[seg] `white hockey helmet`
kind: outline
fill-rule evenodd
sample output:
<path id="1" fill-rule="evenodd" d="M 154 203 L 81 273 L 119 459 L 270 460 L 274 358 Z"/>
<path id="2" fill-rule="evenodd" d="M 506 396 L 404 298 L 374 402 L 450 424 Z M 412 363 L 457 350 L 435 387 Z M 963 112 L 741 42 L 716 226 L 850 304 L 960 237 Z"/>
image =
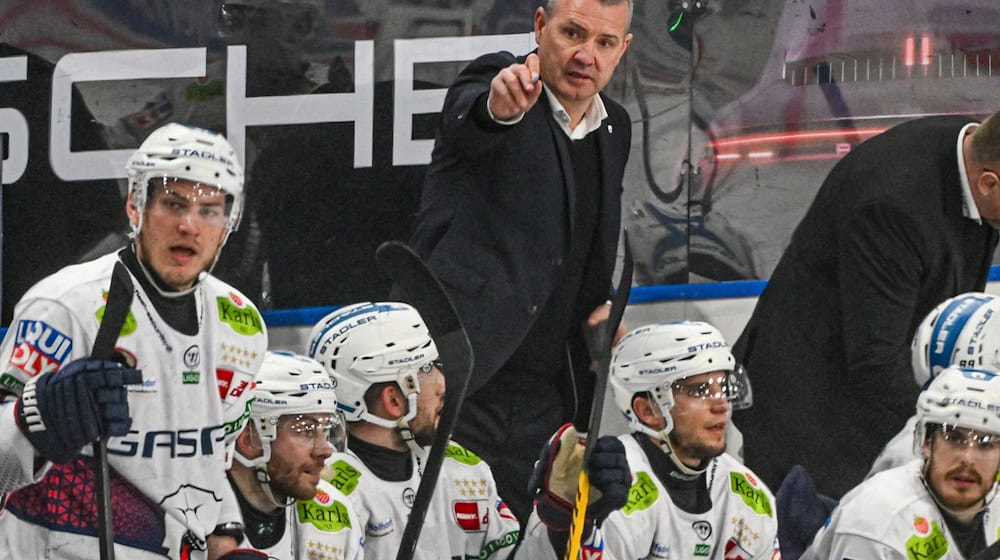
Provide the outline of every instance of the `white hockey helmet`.
<path id="1" fill-rule="evenodd" d="M 749 385 L 741 368 L 735 368 L 733 355 L 721 334 L 715 327 L 703 322 L 681 321 L 644 326 L 631 331 L 616 346 L 613 355 L 609 379 L 616 403 L 632 430 L 642 432 L 669 444 L 668 434 L 674 429 L 670 412 L 675 403 L 672 386 L 676 383 L 691 376 L 718 371 L 726 372 L 726 382 L 723 386 L 726 396 L 735 405 L 748 406 L 750 395 Z M 660 409 L 666 422 L 664 430 L 656 431 L 642 423 L 633 407 L 634 395 L 645 392 L 649 393 Z"/>
<path id="2" fill-rule="evenodd" d="M 923 387 L 943 369 L 952 366 L 992 369 L 1000 369 L 1000 298 L 982 292 L 969 292 L 948 299 L 937 306 L 925 317 L 915 331 L 911 346 L 911 359 L 914 378 L 917 384 Z"/>
<path id="3" fill-rule="evenodd" d="M 132 234 L 135 238 L 140 232 L 148 193 L 155 180 L 182 179 L 221 190 L 227 197 L 227 231 L 223 244 L 231 232 L 236 230 L 241 219 L 244 195 L 244 171 L 237 158 L 236 151 L 223 135 L 207 130 L 177 123 L 168 123 L 153 131 L 130 157 L 127 162 L 127 169 L 130 195 L 139 215 L 138 223 L 132 225 Z"/>
<path id="4" fill-rule="evenodd" d="M 270 442 L 276 438 L 279 420 L 282 416 L 312 414 L 330 414 L 331 442 L 336 449 L 342 450 L 344 446 L 345 431 L 343 417 L 338 408 L 335 386 L 321 364 L 308 357 L 284 351 L 267 351 L 255 381 L 254 399 L 251 407 L 250 420 L 261 440 L 264 452 L 262 458 L 250 459 L 237 453 L 237 458 L 247 466 L 265 466 L 270 458 Z"/>
<path id="5" fill-rule="evenodd" d="M 345 414 L 348 421 L 366 421 L 388 428 L 403 426 L 416 414 L 416 399 L 420 389 L 418 375 L 422 372 L 429 372 L 438 356 L 438 351 L 425 323 L 415 308 L 407 304 L 398 302 L 369 302 L 345 306 L 327 315 L 313 327 L 308 343 L 309 355 L 322 364 L 336 383 L 340 408 Z M 378 417 L 367 410 L 365 395 L 371 385 L 384 382 L 396 382 L 410 403 L 408 413 L 400 419 L 389 420 Z"/>
<path id="6" fill-rule="evenodd" d="M 950 367 L 942 370 L 932 378 L 928 387 L 919 394 L 916 410 L 916 428 L 914 436 L 914 455 L 921 456 L 924 442 L 930 425 L 944 425 L 961 427 L 1000 436 L 1000 375 L 996 370 Z"/>

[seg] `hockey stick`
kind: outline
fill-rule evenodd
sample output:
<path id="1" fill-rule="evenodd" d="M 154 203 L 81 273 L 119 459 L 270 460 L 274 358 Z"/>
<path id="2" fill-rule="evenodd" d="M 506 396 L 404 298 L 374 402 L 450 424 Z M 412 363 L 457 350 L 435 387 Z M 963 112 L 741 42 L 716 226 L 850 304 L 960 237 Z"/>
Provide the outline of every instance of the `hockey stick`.
<path id="1" fill-rule="evenodd" d="M 108 292 L 105 308 L 90 357 L 97 360 L 108 360 L 112 359 L 119 334 L 124 324 L 131 306 L 134 290 L 130 275 L 122 262 L 117 261 L 114 268 Z M 114 560 L 114 537 L 111 506 L 110 473 L 107 458 L 107 437 L 103 437 L 93 444 L 92 451 L 94 459 L 95 497 L 97 503 L 98 531 L 101 560 Z"/>
<path id="2" fill-rule="evenodd" d="M 391 277 L 402 293 L 402 300 L 413 305 L 423 318 L 438 349 L 446 382 L 446 396 L 432 444 L 427 454 L 421 479 L 396 557 L 397 560 L 410 560 L 413 556 L 442 465 L 445 453 L 457 421 L 459 410 L 463 401 L 472 369 L 473 359 L 470 342 L 449 298 L 435 275 L 411 248 L 397 240 L 381 244 L 376 252 L 376 259 L 382 271 Z"/>
<path id="3" fill-rule="evenodd" d="M 623 231 L 624 251 L 621 275 L 613 299 L 608 319 L 593 329 L 596 331 L 590 339 L 591 355 L 597 358 L 598 363 L 594 393 L 587 429 L 587 436 L 590 442 L 596 442 L 600 430 L 614 337 L 616 331 L 621 322 L 628 299 L 632 282 L 633 264 L 627 231 Z M 586 518 L 586 511 L 590 498 L 591 487 L 587 467 L 588 462 L 595 446 L 588 443 L 584 452 L 583 466 L 580 472 L 578 486 L 564 560 L 576 560 L 579 555 Z"/>

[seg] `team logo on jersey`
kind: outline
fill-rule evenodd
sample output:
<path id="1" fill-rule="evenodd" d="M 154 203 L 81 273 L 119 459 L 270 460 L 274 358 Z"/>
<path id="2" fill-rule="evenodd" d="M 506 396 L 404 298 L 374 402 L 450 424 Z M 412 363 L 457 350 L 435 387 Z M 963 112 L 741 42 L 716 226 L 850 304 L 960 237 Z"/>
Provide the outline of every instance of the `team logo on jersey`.
<path id="1" fill-rule="evenodd" d="M 133 313 L 129 310 L 119 332 L 119 337 L 123 337 L 131 334 L 137 330 L 137 323 Z M 95 314 L 99 322 L 102 322 L 107 307 L 106 304 L 98 308 Z M 104 291 L 102 295 L 103 300 L 106 302 L 108 298 L 108 292 Z"/>
<path id="2" fill-rule="evenodd" d="M 43 321 L 31 320 L 22 320 L 18 323 L 15 335 L 15 345 L 9 360 L 10 364 L 33 377 L 40 374 L 58 370 L 71 353 L 73 345 L 73 339 Z"/>
<path id="3" fill-rule="evenodd" d="M 699 539 L 703 540 L 707 540 L 712 534 L 712 526 L 708 521 L 700 520 L 693 523 L 692 527 Z"/>
<path id="4" fill-rule="evenodd" d="M 25 384 L 12 375 L 4 373 L 5 374 L 0 374 L 0 389 L 3 389 L 14 394 L 20 394 Z M 0 511 L 2 511 L 1 507 Z"/>
<path id="5" fill-rule="evenodd" d="M 198 367 L 200 363 L 200 347 L 197 345 L 192 345 L 184 351 L 183 357 L 183 361 L 186 367 L 190 369 L 193 369 Z"/>
<path id="6" fill-rule="evenodd" d="M 350 495 L 358 485 L 360 479 L 362 475 L 360 471 L 344 460 L 337 460 L 331 466 L 332 476 L 328 481 L 344 495 Z"/>
<path id="7" fill-rule="evenodd" d="M 517 521 L 516 517 L 506 504 L 504 500 L 498 499 L 496 503 L 496 508 L 500 517 L 506 519 L 510 520 Z"/>
<path id="8" fill-rule="evenodd" d="M 337 532 L 345 528 L 351 528 L 351 522 L 347 508 L 343 503 L 335 500 L 325 506 L 312 500 L 301 500 L 297 502 L 296 509 L 298 520 L 302 523 L 308 523 L 320 530 L 326 532 Z M 324 494 L 329 502 L 330 497 Z"/>
<path id="9" fill-rule="evenodd" d="M 240 304 L 236 304 L 234 300 L 224 297 L 217 297 L 217 308 L 219 317 L 222 322 L 229 325 L 236 333 L 247 336 L 251 336 L 263 332 L 263 323 L 259 314 L 252 306 L 244 306 Z"/>
<path id="10" fill-rule="evenodd" d="M 641 471 L 636 474 L 635 481 L 629 491 L 628 500 L 622 511 L 628 516 L 635 512 L 646 509 L 655 503 L 658 497 L 658 488 L 647 472 Z"/>
<path id="11" fill-rule="evenodd" d="M 365 530 L 366 536 L 371 537 L 380 537 L 385 536 L 393 532 L 393 521 L 391 517 L 381 521 L 370 521 L 366 523 Z"/>
<path id="12" fill-rule="evenodd" d="M 725 545 L 725 551 L 724 560 L 751 560 L 752 558 L 751 553 L 744 549 L 735 538 L 730 538 Z"/>
<path id="13" fill-rule="evenodd" d="M 740 496 L 745 504 L 758 514 L 766 515 L 773 518 L 773 509 L 769 498 L 765 490 L 755 478 L 749 473 L 744 473 L 730 472 L 730 488 L 731 492 Z"/>
<path id="14" fill-rule="evenodd" d="M 476 500 L 474 501 L 457 501 L 453 502 L 453 512 L 455 521 L 464 532 L 480 532 L 485 531 L 488 524 L 489 514 L 487 502 L 482 500 Z"/>
<path id="15" fill-rule="evenodd" d="M 253 377 L 245 373 L 229 369 L 221 368 L 217 368 L 216 371 L 217 384 L 220 397 L 223 401 L 228 402 L 242 398 L 245 392 L 253 389 Z"/>
<path id="16" fill-rule="evenodd" d="M 445 450 L 445 457 L 450 458 L 464 464 L 473 466 L 482 461 L 477 455 L 463 447 L 454 443 L 450 443 Z"/>
<path id="17" fill-rule="evenodd" d="M 220 504 L 224 501 L 212 491 L 188 484 L 183 484 L 176 490 L 162 499 L 159 504 L 168 515 L 173 515 L 188 527 L 212 527 L 221 510 Z"/>
<path id="18" fill-rule="evenodd" d="M 946 556 L 949 548 L 948 541 L 937 521 L 931 521 L 929 528 L 926 526 L 927 520 L 923 518 L 916 518 L 914 524 L 917 534 L 912 535 L 906 540 L 905 545 L 909 560 L 937 560 Z M 921 520 L 920 527 L 916 527 Z"/>
<path id="19" fill-rule="evenodd" d="M 413 504 L 415 500 L 415 492 L 412 488 L 408 487 L 403 490 L 401 497 L 404 503 L 408 508 L 412 508 Z"/>

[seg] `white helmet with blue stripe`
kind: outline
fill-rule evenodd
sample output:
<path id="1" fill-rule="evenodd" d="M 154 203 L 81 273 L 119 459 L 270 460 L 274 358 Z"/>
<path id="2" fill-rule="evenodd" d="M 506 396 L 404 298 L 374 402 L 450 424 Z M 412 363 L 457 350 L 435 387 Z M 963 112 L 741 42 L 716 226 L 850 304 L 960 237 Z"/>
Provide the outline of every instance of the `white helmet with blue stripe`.
<path id="1" fill-rule="evenodd" d="M 425 323 L 415 308 L 405 303 L 393 302 L 370 302 L 345 306 L 325 316 L 313 328 L 308 341 L 308 355 L 324 366 L 336 383 L 338 402 L 348 421 L 364 420 L 387 428 L 404 426 L 417 413 L 416 398 L 420 390 L 418 373 L 430 371 L 439 354 Z M 377 416 L 368 411 L 364 396 L 372 385 L 385 382 L 396 382 L 409 402 L 409 411 L 404 417 L 391 421 Z"/>
<path id="2" fill-rule="evenodd" d="M 1000 437 L 1000 373 L 994 370 L 970 368 L 949 367 L 940 371 L 919 395 L 916 410 L 917 427 L 914 436 L 914 455 L 921 456 L 922 448 L 930 427 L 945 425 L 966 428 Z"/>
<path id="3" fill-rule="evenodd" d="M 992 369 L 1000 369 L 1000 298 L 982 292 L 968 292 L 945 300 L 927 315 L 915 331 L 911 346 L 911 362 L 915 381 L 921 387 L 925 386 L 944 369 L 950 366 Z"/>

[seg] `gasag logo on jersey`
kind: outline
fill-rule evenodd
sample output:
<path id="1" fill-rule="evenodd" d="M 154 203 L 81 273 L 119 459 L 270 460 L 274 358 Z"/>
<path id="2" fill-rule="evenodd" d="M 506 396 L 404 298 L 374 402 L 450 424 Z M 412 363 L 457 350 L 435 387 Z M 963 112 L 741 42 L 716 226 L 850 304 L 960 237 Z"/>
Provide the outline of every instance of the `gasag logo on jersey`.
<path id="1" fill-rule="evenodd" d="M 481 532 L 485 531 L 489 521 L 489 508 L 486 500 L 476 500 L 472 501 L 457 501 L 453 502 L 453 512 L 454 518 L 458 526 L 465 532 Z"/>
<path id="2" fill-rule="evenodd" d="M 916 532 L 906 540 L 905 545 L 909 560 L 939 560 L 947 555 L 949 547 L 948 541 L 937 521 L 931 521 L 929 527 L 926 518 L 917 518 L 913 521 Z"/>
<path id="3" fill-rule="evenodd" d="M 699 539 L 704 541 L 708 539 L 712 534 L 712 524 L 704 520 L 700 520 L 693 523 L 692 527 L 695 533 Z"/>
<path id="4" fill-rule="evenodd" d="M 693 555 L 697 557 L 707 557 L 710 555 L 711 547 L 709 544 L 704 543 L 696 544 L 693 553 Z"/>
<path id="5" fill-rule="evenodd" d="M 37 320 L 22 320 L 18 322 L 15 334 L 15 345 L 8 363 L 33 377 L 40 374 L 57 370 L 70 355 L 73 345 L 73 341 L 70 337 L 43 321 Z"/>
<path id="6" fill-rule="evenodd" d="M 744 503 L 756 513 L 773 517 L 773 509 L 769 498 L 765 490 L 755 478 L 749 473 L 742 473 L 732 472 L 730 475 L 730 490 L 741 497 Z"/>
<path id="7" fill-rule="evenodd" d="M 295 507 L 299 522 L 311 524 L 322 532 L 337 532 L 345 528 L 351 528 L 351 522 L 347 508 L 343 503 L 335 500 L 325 506 L 313 500 L 300 500 Z M 328 501 L 330 495 L 326 495 Z"/>
<path id="8" fill-rule="evenodd" d="M 641 471 L 636 474 L 636 479 L 629 491 L 628 501 L 622 510 L 626 515 L 630 515 L 635 512 L 646 509 L 653 505 L 656 501 L 658 497 L 658 488 L 647 472 Z"/>
<path id="9" fill-rule="evenodd" d="M 108 454 L 124 456 L 137 456 L 147 459 L 192 457 L 199 455 L 212 455 L 216 453 L 215 445 L 224 442 L 226 433 L 224 425 L 216 425 L 211 427 L 174 430 L 130 430 L 128 434 L 119 438 L 109 439 Z M 219 451 L 224 451 L 221 444 Z"/>
<path id="10" fill-rule="evenodd" d="M 251 336 L 263 332 L 263 323 L 257 310 L 250 306 L 241 306 L 236 304 L 232 299 L 225 297 L 217 297 L 217 309 L 220 320 L 231 327 L 236 333 L 247 336 Z"/>
<path id="11" fill-rule="evenodd" d="M 200 381 L 200 371 L 182 371 L 182 384 L 198 384 Z"/>

